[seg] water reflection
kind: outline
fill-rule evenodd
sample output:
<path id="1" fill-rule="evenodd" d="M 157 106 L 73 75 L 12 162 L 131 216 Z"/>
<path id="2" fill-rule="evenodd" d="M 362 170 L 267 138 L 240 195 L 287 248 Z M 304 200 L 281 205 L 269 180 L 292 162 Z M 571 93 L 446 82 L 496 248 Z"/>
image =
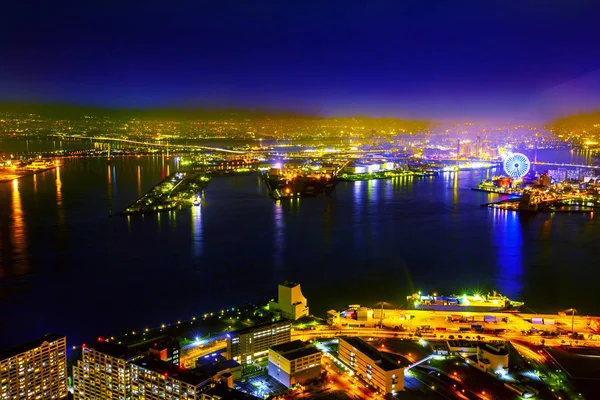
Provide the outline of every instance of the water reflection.
<path id="1" fill-rule="evenodd" d="M 393 180 L 397 178 L 392 178 L 392 180 L 386 180 L 385 184 L 385 188 L 384 197 L 385 203 L 387 203 L 392 200 L 393 196 Z"/>
<path id="2" fill-rule="evenodd" d="M 499 286 L 499 290 L 504 294 L 512 298 L 519 298 L 523 288 L 523 264 L 522 249 L 523 241 L 520 221 L 518 212 L 497 209 L 493 209 L 492 216 L 492 227 L 493 239 L 497 253 L 497 264 L 499 268 L 496 281 Z"/>
<path id="3" fill-rule="evenodd" d="M 139 164 L 137 167 L 137 194 L 138 198 L 142 196 L 141 176 L 141 167 Z"/>
<path id="4" fill-rule="evenodd" d="M 14 271 L 15 275 L 19 276 L 28 273 L 29 266 L 28 262 L 27 241 L 27 233 L 22 206 L 21 195 L 19 189 L 19 181 L 15 179 L 12 186 L 12 219 L 11 232 L 10 236 L 13 249 Z"/>
<path id="5" fill-rule="evenodd" d="M 285 223 L 281 201 L 275 201 L 274 204 L 274 213 L 273 213 L 275 229 L 274 232 L 274 267 L 283 267 L 283 256 L 285 248 Z"/>
<path id="6" fill-rule="evenodd" d="M 193 206 L 191 214 L 192 218 L 192 224 L 193 256 L 197 258 L 202 257 L 204 242 L 203 237 L 202 214 L 202 204 L 197 206 Z"/>
<path id="7" fill-rule="evenodd" d="M 458 193 L 459 185 L 458 187 L 459 179 L 459 174 L 458 172 L 454 172 L 453 175 L 453 204 L 458 204 Z"/>
<path id="8" fill-rule="evenodd" d="M 379 180 L 370 180 L 368 181 L 367 190 L 367 201 L 370 203 L 377 203 L 378 199 L 378 192 Z"/>
<path id="9" fill-rule="evenodd" d="M 63 226 L 65 221 L 65 217 L 63 204 L 62 185 L 60 166 L 57 166 L 55 170 L 56 172 L 55 182 L 56 192 L 57 217 L 57 221 L 60 228 Z"/>
<path id="10" fill-rule="evenodd" d="M 363 216 L 364 198 L 364 194 L 362 188 L 365 181 L 356 181 L 352 183 L 353 187 L 353 197 L 352 199 L 354 207 L 353 216 L 353 225 L 354 237 L 356 246 L 360 245 L 362 241 L 363 231 L 362 226 Z"/>

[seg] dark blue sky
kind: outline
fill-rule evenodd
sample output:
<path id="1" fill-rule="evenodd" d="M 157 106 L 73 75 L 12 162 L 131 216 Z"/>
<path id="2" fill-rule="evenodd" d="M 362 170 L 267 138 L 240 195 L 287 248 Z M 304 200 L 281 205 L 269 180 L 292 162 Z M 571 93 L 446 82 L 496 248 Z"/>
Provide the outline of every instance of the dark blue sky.
<path id="1" fill-rule="evenodd" d="M 308 0 L 237 1 L 217 0 L 210 2 L 197 1 L 91 2 L 14 2 L 4 6 L 0 31 L 0 100 L 57 102 L 116 107 L 196 106 L 281 109 L 332 115 L 364 114 L 409 117 L 499 117 L 540 118 L 582 110 L 600 109 L 600 1 L 554 0 L 477 0 L 312 1 Z"/>

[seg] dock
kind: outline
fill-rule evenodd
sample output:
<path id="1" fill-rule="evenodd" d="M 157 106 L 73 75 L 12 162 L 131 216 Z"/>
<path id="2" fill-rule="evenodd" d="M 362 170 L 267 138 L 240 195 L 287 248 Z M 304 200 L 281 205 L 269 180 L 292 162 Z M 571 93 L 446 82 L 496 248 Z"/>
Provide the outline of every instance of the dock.
<path id="1" fill-rule="evenodd" d="M 136 214 L 143 214 L 183 209 L 190 207 L 195 204 L 202 190 L 208 185 L 210 178 L 203 174 L 192 172 L 175 172 L 156 185 L 149 191 L 141 197 L 124 209 L 120 214 L 125 216 Z"/>

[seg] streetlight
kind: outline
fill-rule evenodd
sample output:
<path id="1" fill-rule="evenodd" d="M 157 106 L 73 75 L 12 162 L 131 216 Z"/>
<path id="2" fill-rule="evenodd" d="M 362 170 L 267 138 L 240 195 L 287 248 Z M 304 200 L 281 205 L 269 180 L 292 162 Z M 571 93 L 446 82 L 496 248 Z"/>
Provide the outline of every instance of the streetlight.
<path id="1" fill-rule="evenodd" d="M 574 335 L 574 315 L 577 310 L 573 308 L 571 308 L 564 311 L 567 312 L 571 312 L 572 316 L 572 334 L 571 338 L 573 341 Z"/>

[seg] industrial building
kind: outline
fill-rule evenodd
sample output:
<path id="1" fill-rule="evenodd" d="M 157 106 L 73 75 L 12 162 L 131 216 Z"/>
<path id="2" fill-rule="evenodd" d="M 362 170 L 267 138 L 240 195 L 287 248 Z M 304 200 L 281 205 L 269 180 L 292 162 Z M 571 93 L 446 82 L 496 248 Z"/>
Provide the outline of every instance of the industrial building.
<path id="1" fill-rule="evenodd" d="M 319 378 L 321 374 L 321 361 L 322 355 L 321 351 L 309 344 L 297 340 L 295 341 L 274 346 L 269 349 L 269 356 L 268 369 L 269 375 L 277 380 L 289 388 L 296 384 Z"/>
<path id="2" fill-rule="evenodd" d="M 290 342 L 291 338 L 291 321 L 287 320 L 283 320 L 275 322 L 263 324 L 228 333 L 227 344 L 227 358 L 232 359 L 243 365 L 253 362 L 258 358 L 266 356 L 270 347 L 280 344 Z"/>
<path id="3" fill-rule="evenodd" d="M 404 368 L 394 361 L 389 359 L 375 348 L 361 339 L 354 337 L 340 337 L 338 347 L 339 358 L 345 363 L 359 376 L 371 384 L 379 391 L 385 394 L 398 392 L 404 389 Z"/>
<path id="4" fill-rule="evenodd" d="M 59 399 L 66 398 L 68 394 L 66 352 L 66 336 L 57 334 L 50 334 L 41 338 L 4 351 L 0 351 L 0 399 Z"/>
<path id="5" fill-rule="evenodd" d="M 273 312 L 278 313 L 284 318 L 292 320 L 296 320 L 309 315 L 309 309 L 307 305 L 307 300 L 303 295 L 301 291 L 300 284 L 294 282 L 286 281 L 279 284 L 278 289 L 278 297 L 277 301 L 273 300 L 269 301 L 269 310 Z"/>

